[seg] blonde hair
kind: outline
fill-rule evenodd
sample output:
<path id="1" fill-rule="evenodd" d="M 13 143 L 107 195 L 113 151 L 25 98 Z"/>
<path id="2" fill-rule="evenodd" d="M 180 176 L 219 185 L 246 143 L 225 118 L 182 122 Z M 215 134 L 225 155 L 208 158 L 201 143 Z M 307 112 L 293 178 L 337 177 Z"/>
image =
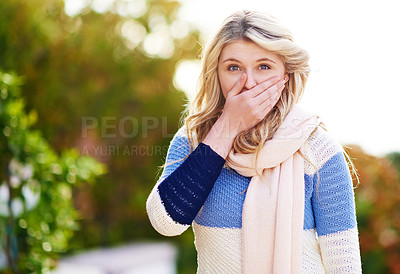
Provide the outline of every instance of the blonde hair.
<path id="1" fill-rule="evenodd" d="M 240 40 L 250 41 L 265 49 L 278 55 L 283 61 L 286 73 L 290 76 L 277 103 L 267 116 L 251 129 L 239 133 L 234 140 L 233 145 L 234 152 L 247 153 L 256 153 L 256 159 L 265 142 L 270 140 L 286 116 L 295 104 L 299 101 L 303 94 L 310 70 L 308 64 L 309 56 L 307 52 L 294 43 L 291 32 L 280 23 L 274 17 L 251 11 L 239 11 L 228 17 L 214 37 L 204 49 L 202 55 L 202 68 L 198 83 L 198 92 L 187 107 L 184 121 L 191 151 L 194 145 L 203 141 L 221 114 L 225 103 L 225 99 L 221 90 L 217 72 L 219 58 L 223 48 L 228 44 Z M 225 160 L 229 162 L 229 157 Z"/>

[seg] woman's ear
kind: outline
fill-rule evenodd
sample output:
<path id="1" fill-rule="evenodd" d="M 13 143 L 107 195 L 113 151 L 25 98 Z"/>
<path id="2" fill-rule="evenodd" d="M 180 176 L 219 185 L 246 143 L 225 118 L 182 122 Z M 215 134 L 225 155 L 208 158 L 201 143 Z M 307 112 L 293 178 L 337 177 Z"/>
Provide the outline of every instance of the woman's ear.
<path id="1" fill-rule="evenodd" d="M 286 73 L 284 77 L 284 78 L 287 82 L 289 79 L 289 75 Z"/>

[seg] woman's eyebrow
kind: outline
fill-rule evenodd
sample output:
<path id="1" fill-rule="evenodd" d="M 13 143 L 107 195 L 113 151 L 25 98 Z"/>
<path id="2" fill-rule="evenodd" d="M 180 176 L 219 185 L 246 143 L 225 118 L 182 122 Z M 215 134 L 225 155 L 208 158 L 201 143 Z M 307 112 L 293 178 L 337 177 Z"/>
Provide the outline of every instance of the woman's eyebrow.
<path id="1" fill-rule="evenodd" d="M 229 61 L 241 63 L 240 61 L 234 58 L 229 58 L 225 59 L 222 63 L 228 62 Z M 269 61 L 276 64 L 276 62 L 268 58 L 264 57 L 265 58 L 261 58 L 256 61 L 257 62 L 265 61 Z"/>
<path id="2" fill-rule="evenodd" d="M 264 61 L 269 61 L 273 63 L 277 63 L 276 62 L 270 59 L 265 57 L 266 58 L 261 58 L 257 60 L 257 62 Z"/>
<path id="3" fill-rule="evenodd" d="M 230 61 L 241 63 L 239 60 L 232 58 L 228 58 L 226 59 L 221 63 L 224 63 Z"/>

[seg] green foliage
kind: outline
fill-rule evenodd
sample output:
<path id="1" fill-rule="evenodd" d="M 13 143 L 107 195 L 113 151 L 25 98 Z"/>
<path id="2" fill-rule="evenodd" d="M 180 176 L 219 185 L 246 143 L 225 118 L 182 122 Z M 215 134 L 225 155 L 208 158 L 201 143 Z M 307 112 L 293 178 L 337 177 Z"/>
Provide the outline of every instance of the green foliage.
<path id="1" fill-rule="evenodd" d="M 175 89 L 172 81 L 177 63 L 181 60 L 196 58 L 199 51 L 198 31 L 178 18 L 179 1 L 147 0 L 145 9 L 139 14 L 121 14 L 120 7 L 137 1 L 116 0 L 109 10 L 99 14 L 88 7 L 73 17 L 65 15 L 63 0 L 0 1 L 0 68 L 4 71 L 15 71 L 24 76 L 25 83 L 21 90 L 27 104 L 27 109 L 36 109 L 37 123 L 33 126 L 40 130 L 58 153 L 69 147 L 76 147 L 82 154 L 93 156 L 108 166 L 108 173 L 100 178 L 95 184 L 81 184 L 73 189 L 72 196 L 82 218 L 81 231 L 74 236 L 72 243 L 73 250 L 84 249 L 101 245 L 108 246 L 136 240 L 165 239 L 154 231 L 146 216 L 145 201 L 156 181 L 156 171 L 163 162 L 172 135 L 179 127 L 178 121 L 185 101 L 184 93 Z M 191 237 L 177 237 L 173 239 L 179 247 L 186 246 L 186 250 L 194 248 L 192 234 L 187 234 Z M 119 125 L 124 118 L 136 119 L 138 124 L 124 123 L 124 130 L 129 133 L 137 129 L 137 134 L 127 137 L 120 134 Z M 168 54 L 159 54 L 146 50 L 145 43 L 165 49 L 172 44 L 172 51 Z M 83 129 L 83 121 L 88 116 L 98 121 L 98 125 L 90 130 Z M 149 39 L 159 36 L 167 35 L 168 39 L 159 41 Z M 150 126 L 152 121 L 157 123 L 155 127 Z M 193 254 L 190 262 L 196 262 Z M 114 119 L 106 121 L 107 116 Z"/>
<path id="2" fill-rule="evenodd" d="M 355 159 L 355 164 L 358 170 L 360 181 L 359 187 L 355 190 L 356 198 L 357 217 L 363 267 L 363 273 L 399 273 L 400 269 L 400 243 L 399 239 L 400 223 L 400 187 L 399 174 L 396 170 L 395 166 L 386 158 L 381 158 L 366 154 L 358 146 L 353 146 L 351 152 L 351 157 Z"/>
<path id="3" fill-rule="evenodd" d="M 391 152 L 393 153 L 389 153 L 386 157 L 387 158 L 391 161 L 392 165 L 396 168 L 400 175 L 400 152 Z"/>
<path id="4" fill-rule="evenodd" d="M 385 261 L 385 253 L 381 250 L 372 250 L 371 252 L 367 252 L 362 254 L 363 269 L 363 273 L 368 274 L 386 273 L 390 273 L 390 272 Z"/>
<path id="5" fill-rule="evenodd" d="M 25 113 L 25 103 L 21 96 L 19 87 L 23 80 L 15 75 L 0 72 L 0 161 L 1 165 L 0 176 L 0 237 L 2 244 L 0 252 L 7 256 L 7 265 L 0 266 L 4 271 L 37 272 L 45 272 L 56 264 L 57 254 L 68 251 L 68 243 L 78 226 L 79 213 L 74 208 L 72 197 L 72 189 L 75 184 L 85 181 L 93 182 L 94 178 L 105 172 L 105 167 L 92 158 L 80 156 L 76 150 L 66 150 L 60 157 L 42 136 L 39 131 L 30 129 L 36 121 L 37 115 L 35 111 Z"/>

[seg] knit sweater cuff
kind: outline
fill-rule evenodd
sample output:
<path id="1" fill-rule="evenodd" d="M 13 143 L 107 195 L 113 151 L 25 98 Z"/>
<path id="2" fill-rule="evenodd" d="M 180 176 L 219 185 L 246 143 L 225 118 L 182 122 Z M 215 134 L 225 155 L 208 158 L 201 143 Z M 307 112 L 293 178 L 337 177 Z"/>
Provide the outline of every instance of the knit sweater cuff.
<path id="1" fill-rule="evenodd" d="M 163 204 L 167 212 L 173 220 L 181 224 L 191 224 L 208 196 L 225 163 L 225 159 L 218 154 L 207 145 L 201 142 L 198 146 L 178 168 L 162 181 L 158 187 L 158 191 Z"/>

